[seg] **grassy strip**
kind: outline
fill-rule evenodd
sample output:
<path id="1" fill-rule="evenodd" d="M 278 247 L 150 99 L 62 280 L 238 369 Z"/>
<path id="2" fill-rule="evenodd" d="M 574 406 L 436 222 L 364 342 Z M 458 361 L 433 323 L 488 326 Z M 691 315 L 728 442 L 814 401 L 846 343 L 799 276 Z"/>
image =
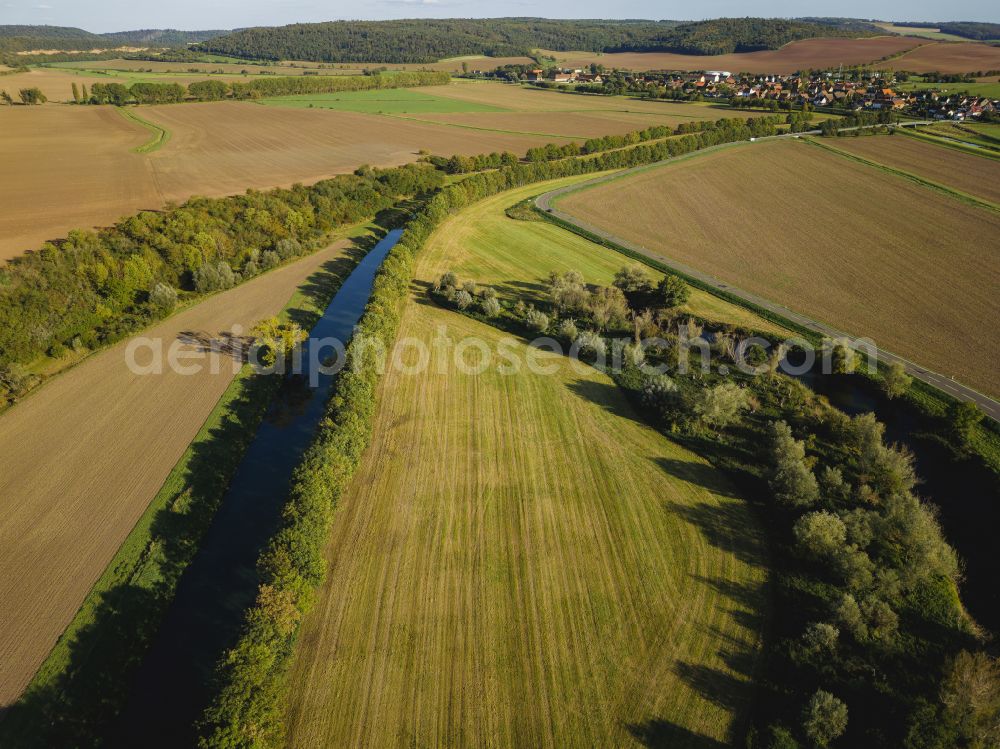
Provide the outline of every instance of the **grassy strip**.
<path id="1" fill-rule="evenodd" d="M 150 131 L 153 135 L 152 139 L 143 144 L 132 149 L 134 153 L 150 153 L 158 150 L 164 146 L 170 139 L 171 135 L 170 131 L 165 128 L 143 119 L 133 112 L 122 107 L 116 107 L 117 111 L 123 115 L 126 119 L 139 125 Z"/>
<path id="2" fill-rule="evenodd" d="M 1000 206 L 986 200 L 967 194 L 914 174 L 900 170 L 884 164 L 844 151 L 813 138 L 805 138 L 805 142 L 838 155 L 842 157 L 908 180 L 917 184 L 937 191 L 971 205 L 1000 213 Z"/>
<path id="3" fill-rule="evenodd" d="M 898 132 L 904 133 L 907 137 L 911 137 L 926 142 L 953 149 L 962 153 L 976 155 L 985 158 L 996 160 L 1000 160 L 1000 154 L 988 148 L 967 145 L 935 135 L 934 133 L 913 128 L 899 128 Z"/>
<path id="4" fill-rule="evenodd" d="M 127 693 L 129 671 L 139 664 L 168 607 L 181 576 L 193 558 L 240 463 L 282 381 L 278 376 L 256 375 L 248 364 L 237 374 L 81 606 L 22 696 L 0 725 L 0 744 L 22 746 L 52 746 L 94 734 L 111 720 Z M 286 322 L 294 311 L 296 321 L 308 327 L 323 314 L 323 305 L 299 288 L 279 314 Z M 337 273 L 324 280 L 324 289 L 331 296 L 359 259 L 346 255 Z M 367 224 L 353 229 L 357 236 L 370 229 Z M 316 283 L 316 272 L 303 285 Z"/>

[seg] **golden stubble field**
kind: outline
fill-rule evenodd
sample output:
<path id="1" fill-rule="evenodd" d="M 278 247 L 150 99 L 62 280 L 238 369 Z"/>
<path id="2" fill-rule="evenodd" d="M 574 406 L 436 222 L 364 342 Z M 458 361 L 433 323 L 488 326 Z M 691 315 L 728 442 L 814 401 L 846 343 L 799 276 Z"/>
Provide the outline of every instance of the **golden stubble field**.
<path id="1" fill-rule="evenodd" d="M 764 606 L 762 546 L 752 515 L 727 481 L 704 461 L 642 424 L 612 380 L 594 370 L 504 376 L 492 367 L 478 376 L 462 374 L 441 358 L 419 375 L 390 370 L 380 390 L 373 442 L 338 510 L 327 550 L 329 569 L 316 606 L 306 620 L 293 665 L 287 718 L 289 746 L 626 746 L 668 738 L 672 747 L 726 740 L 746 716 Z M 455 341 L 472 334 L 494 348 L 502 337 L 496 330 L 435 306 L 417 290 L 404 311 L 399 334 L 430 343 L 442 325 Z M 463 211 L 440 227 L 418 260 L 419 289 L 477 243 L 478 225 Z M 479 275 L 479 281 L 506 282 L 507 276 Z"/>
<path id="2" fill-rule="evenodd" d="M 993 395 L 998 395 L 995 364 L 1000 357 L 1000 339 L 996 331 L 1000 271 L 992 238 L 1000 228 L 1000 215 L 968 204 L 921 185 L 802 142 L 782 141 L 726 148 L 567 196 L 559 202 L 560 208 L 612 233 L 857 336 L 869 336 L 880 346 Z"/>
<path id="3" fill-rule="evenodd" d="M 137 376 L 126 367 L 125 342 L 92 357 L 53 380 L 0 417 L 0 592 L 0 709 L 12 702 L 25 687 L 119 547 L 201 427 L 233 378 L 233 362 L 225 356 L 218 360 L 218 374 L 212 374 L 208 358 L 200 374 L 185 376 L 166 368 L 164 375 Z M 299 286 L 324 264 L 344 256 L 346 241 L 212 297 L 141 334 L 171 344 L 184 331 L 202 331 L 214 336 L 239 324 L 246 330 L 253 322 L 278 313 Z"/>
<path id="4" fill-rule="evenodd" d="M 897 136 L 879 136 L 875 137 L 845 137 L 823 142 L 836 148 L 885 165 L 922 177 L 939 184 L 1000 205 L 1000 160 L 983 157 L 913 138 Z"/>

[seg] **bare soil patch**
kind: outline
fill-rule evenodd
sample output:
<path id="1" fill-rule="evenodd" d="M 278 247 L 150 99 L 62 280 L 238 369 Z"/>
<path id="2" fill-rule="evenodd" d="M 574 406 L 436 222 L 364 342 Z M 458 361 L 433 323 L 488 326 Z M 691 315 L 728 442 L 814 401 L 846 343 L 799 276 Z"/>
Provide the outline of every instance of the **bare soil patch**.
<path id="1" fill-rule="evenodd" d="M 971 42 L 937 43 L 921 46 L 892 61 L 894 69 L 918 72 L 929 72 L 938 71 L 948 73 L 964 73 L 1000 69 L 1000 47 Z"/>

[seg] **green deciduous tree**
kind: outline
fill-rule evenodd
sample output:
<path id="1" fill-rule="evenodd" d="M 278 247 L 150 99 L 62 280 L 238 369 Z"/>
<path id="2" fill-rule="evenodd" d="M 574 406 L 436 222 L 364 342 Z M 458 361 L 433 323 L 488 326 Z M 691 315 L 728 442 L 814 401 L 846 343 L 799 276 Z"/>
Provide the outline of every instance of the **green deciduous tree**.
<path id="1" fill-rule="evenodd" d="M 805 708 L 803 718 L 803 729 L 807 736 L 819 747 L 827 747 L 829 743 L 843 734 L 847 727 L 848 721 L 848 710 L 846 704 L 828 692 L 818 689 Z"/>

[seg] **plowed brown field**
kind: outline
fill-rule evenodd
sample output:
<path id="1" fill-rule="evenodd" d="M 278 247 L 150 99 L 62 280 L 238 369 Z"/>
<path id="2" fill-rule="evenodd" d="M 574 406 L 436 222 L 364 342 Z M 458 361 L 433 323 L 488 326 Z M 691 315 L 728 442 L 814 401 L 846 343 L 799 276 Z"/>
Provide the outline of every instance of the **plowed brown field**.
<path id="1" fill-rule="evenodd" d="M 961 152 L 954 149 L 907 137 L 876 136 L 872 137 L 847 137 L 823 142 L 833 147 L 862 157 L 927 179 L 937 183 L 1000 205 L 1000 161 Z"/>
<path id="2" fill-rule="evenodd" d="M 130 150 L 150 139 L 150 133 L 109 107 L 78 107 L 47 105 L 38 107 L 0 107 L 0 261 L 41 245 L 46 240 L 64 236 L 69 229 L 90 227 L 97 223 L 106 224 L 142 209 L 160 208 L 164 200 L 156 189 L 147 158 Z"/>
<path id="3" fill-rule="evenodd" d="M 558 207 L 596 226 L 854 335 L 870 337 L 880 346 L 993 395 L 999 394 L 994 363 L 1000 358 L 1000 338 L 993 323 L 1000 313 L 995 290 L 1000 287 L 1000 266 L 988 238 L 1000 232 L 1000 215 L 987 209 L 972 206 L 926 187 L 800 142 L 783 141 L 723 149 L 566 196 Z"/>
<path id="4" fill-rule="evenodd" d="M 964 73 L 1000 69 L 1000 47 L 971 42 L 949 43 L 940 42 L 921 46 L 891 61 L 894 69 L 918 72 L 928 72 L 937 71 L 949 73 Z"/>
<path id="5" fill-rule="evenodd" d="M 595 62 L 609 68 L 623 68 L 637 70 L 726 70 L 732 72 L 789 73 L 803 69 L 867 63 L 928 42 L 910 37 L 882 37 L 855 39 L 825 38 L 804 40 L 790 43 L 779 49 L 711 56 L 664 53 L 617 53 L 597 54 L 589 52 L 549 52 L 567 66 L 578 67 Z"/>
<path id="6" fill-rule="evenodd" d="M 0 417 L 0 602 L 0 709 L 14 700 L 28 682 L 90 590 L 234 377 L 232 360 L 222 358 L 218 374 L 210 374 L 208 359 L 201 373 L 187 377 L 167 370 L 161 375 L 136 376 L 126 366 L 124 343 L 90 358 L 50 383 Z M 143 335 L 172 344 L 183 330 L 205 331 L 214 336 L 238 323 L 245 329 L 254 321 L 278 313 L 299 285 L 325 263 L 343 256 L 347 242 L 343 242 L 213 297 L 163 322 Z"/>

